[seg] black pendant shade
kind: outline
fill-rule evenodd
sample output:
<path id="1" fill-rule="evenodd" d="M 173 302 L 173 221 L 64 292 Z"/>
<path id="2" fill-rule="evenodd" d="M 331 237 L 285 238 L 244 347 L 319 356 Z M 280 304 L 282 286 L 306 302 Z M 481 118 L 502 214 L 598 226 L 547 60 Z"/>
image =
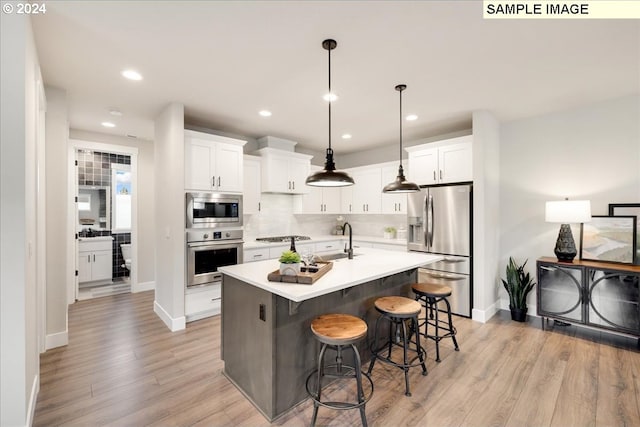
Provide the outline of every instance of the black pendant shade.
<path id="1" fill-rule="evenodd" d="M 353 185 L 355 181 L 346 172 L 336 171 L 335 163 L 333 157 L 333 151 L 331 147 L 331 101 L 329 101 L 329 122 L 328 147 L 326 151 L 326 157 L 324 169 L 308 176 L 306 180 L 306 185 L 321 187 L 339 187 Z M 337 45 L 336 41 L 331 39 L 323 40 L 322 47 L 328 51 L 329 77 L 329 93 L 331 93 L 331 50 L 335 49 Z"/>
<path id="2" fill-rule="evenodd" d="M 382 191 L 385 193 L 407 193 L 421 191 L 417 184 L 407 181 L 404 175 L 404 171 L 402 165 L 402 91 L 406 89 L 406 85 L 401 84 L 394 87 L 400 94 L 400 159 L 400 163 L 397 177 L 393 182 L 386 185 Z"/>

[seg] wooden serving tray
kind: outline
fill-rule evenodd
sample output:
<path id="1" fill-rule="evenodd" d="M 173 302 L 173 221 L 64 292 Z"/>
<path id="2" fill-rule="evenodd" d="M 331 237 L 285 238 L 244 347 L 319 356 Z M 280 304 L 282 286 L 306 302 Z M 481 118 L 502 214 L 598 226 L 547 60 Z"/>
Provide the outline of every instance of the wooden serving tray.
<path id="1" fill-rule="evenodd" d="M 317 272 L 301 272 L 297 275 L 284 275 L 280 274 L 279 269 L 268 274 L 267 279 L 274 282 L 280 282 L 304 284 L 312 284 L 330 270 L 332 269 L 333 264 L 332 262 L 318 261 L 316 263 L 319 268 Z"/>

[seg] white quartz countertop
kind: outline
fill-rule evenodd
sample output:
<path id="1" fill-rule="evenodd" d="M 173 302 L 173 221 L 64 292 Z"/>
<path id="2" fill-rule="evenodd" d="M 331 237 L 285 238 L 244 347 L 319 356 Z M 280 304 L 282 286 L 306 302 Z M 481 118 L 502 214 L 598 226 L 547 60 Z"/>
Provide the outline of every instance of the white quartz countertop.
<path id="1" fill-rule="evenodd" d="M 308 285 L 267 281 L 267 275 L 278 269 L 280 264 L 277 259 L 221 267 L 217 269 L 224 274 L 295 302 L 300 302 L 384 277 L 419 267 L 442 259 L 442 256 L 415 252 L 399 252 L 369 248 L 355 248 L 353 260 L 345 258 L 333 261 L 333 268 L 314 283 Z"/>
<path id="2" fill-rule="evenodd" d="M 391 244 L 401 246 L 407 246 L 407 239 L 389 239 L 381 237 L 354 235 L 352 240 L 355 242 L 365 242 Z M 244 246 L 243 244 L 244 249 L 265 248 L 283 246 L 289 246 L 291 242 L 260 242 L 255 240 L 255 238 L 245 239 Z M 310 240 L 304 240 L 296 241 L 296 244 L 314 243 L 339 240 L 340 241 L 348 241 L 348 235 L 312 235 Z"/>

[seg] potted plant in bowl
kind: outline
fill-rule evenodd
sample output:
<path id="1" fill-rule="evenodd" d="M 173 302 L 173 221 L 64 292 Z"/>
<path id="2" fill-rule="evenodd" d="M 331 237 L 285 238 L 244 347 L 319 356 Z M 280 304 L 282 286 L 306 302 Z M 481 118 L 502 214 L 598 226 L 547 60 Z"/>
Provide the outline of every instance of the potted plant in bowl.
<path id="1" fill-rule="evenodd" d="M 300 255 L 296 252 L 289 250 L 282 253 L 279 259 L 280 263 L 280 274 L 285 275 L 291 275 L 296 276 L 300 271 L 300 263 L 301 259 Z"/>
<path id="2" fill-rule="evenodd" d="M 386 227 L 384 230 L 384 238 L 388 239 L 392 239 L 395 238 L 396 232 L 396 228 L 394 227 Z"/>
<path id="3" fill-rule="evenodd" d="M 522 265 L 518 265 L 510 256 L 509 261 L 506 267 L 506 279 L 501 279 L 504 287 L 509 295 L 509 307 L 511 311 L 512 320 L 522 322 L 526 321 L 527 307 L 526 300 L 528 294 L 536 284 L 528 272 L 524 271 L 527 260 Z"/>

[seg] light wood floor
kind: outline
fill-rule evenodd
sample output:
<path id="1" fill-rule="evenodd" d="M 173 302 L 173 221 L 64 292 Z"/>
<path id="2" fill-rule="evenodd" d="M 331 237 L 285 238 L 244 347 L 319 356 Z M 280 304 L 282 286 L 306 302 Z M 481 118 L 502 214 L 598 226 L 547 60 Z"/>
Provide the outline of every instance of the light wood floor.
<path id="1" fill-rule="evenodd" d="M 524 324 L 512 322 L 504 311 L 485 325 L 455 317 L 461 351 L 455 353 L 449 339 L 442 344 L 441 363 L 434 362 L 433 342 L 428 342 L 428 377 L 420 376 L 420 369 L 414 369 L 411 378 L 413 397 L 405 397 L 402 371 L 377 363 L 372 374 L 376 390 L 366 409 L 370 426 L 640 426 L 640 359 L 635 340 L 568 327 L 550 326 L 552 330 L 541 331 L 539 318 Z M 223 363 L 220 359 L 220 316 L 190 323 L 184 331 L 171 333 L 153 312 L 153 292 L 118 295 L 78 302 L 71 307 L 69 315 L 69 346 L 48 351 L 41 356 L 41 383 L 34 426 L 241 426 L 256 427 L 270 424 L 222 374 Z M 336 411 L 320 408 L 317 426 L 356 426 L 360 424 L 358 411 Z M 313 406 L 306 401 L 272 424 L 287 426 L 308 426 Z"/>

